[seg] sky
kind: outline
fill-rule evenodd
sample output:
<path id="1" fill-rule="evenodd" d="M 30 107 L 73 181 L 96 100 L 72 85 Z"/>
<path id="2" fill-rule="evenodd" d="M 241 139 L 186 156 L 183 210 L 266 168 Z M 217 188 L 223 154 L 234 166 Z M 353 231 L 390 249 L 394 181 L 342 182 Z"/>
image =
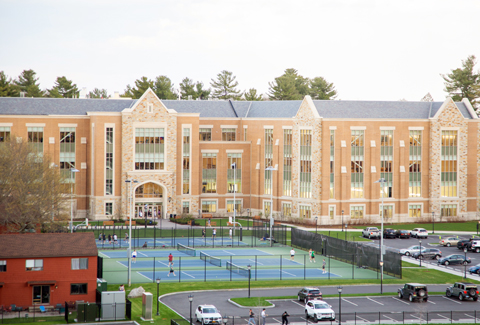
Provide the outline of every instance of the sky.
<path id="1" fill-rule="evenodd" d="M 145 76 L 152 79 L 160 75 L 170 77 L 176 89 L 184 77 L 203 82 L 208 88 L 221 70 L 231 71 L 239 83 L 238 88 L 243 91 L 254 88 L 261 93 L 267 93 L 271 82 L 289 68 L 297 69 L 300 75 L 310 78 L 321 76 L 334 84 L 340 100 L 399 100 L 418 101 L 429 92 L 436 101 L 443 101 L 447 95 L 441 75 L 461 66 L 463 60 L 474 54 L 480 61 L 480 0 L 280 0 L 130 0 L 67 0 L 0 0 L 0 70 L 15 80 L 23 70 L 33 69 L 37 74 L 42 89 L 52 88 L 57 77 L 64 76 L 71 80 L 81 89 L 106 88 L 111 95 L 115 90 L 123 93 L 127 84 L 134 85 L 135 80 Z"/>

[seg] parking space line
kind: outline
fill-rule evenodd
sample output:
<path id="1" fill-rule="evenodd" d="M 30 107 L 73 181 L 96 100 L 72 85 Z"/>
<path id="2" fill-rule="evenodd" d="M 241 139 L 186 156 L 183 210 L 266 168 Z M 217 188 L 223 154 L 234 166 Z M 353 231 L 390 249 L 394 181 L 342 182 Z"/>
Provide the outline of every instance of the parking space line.
<path id="1" fill-rule="evenodd" d="M 442 315 L 440 314 L 436 314 L 439 316 L 449 320 L 450 318 Z"/>
<path id="2" fill-rule="evenodd" d="M 305 305 L 303 305 L 298 302 L 294 300 L 292 300 L 290 301 L 302 307 L 305 307 Z"/>
<path id="3" fill-rule="evenodd" d="M 398 321 L 388 316 L 384 315 L 381 315 L 384 317 L 392 321 L 396 322 Z"/>
<path id="4" fill-rule="evenodd" d="M 470 317 L 475 319 L 475 317 L 471 315 L 465 314 L 464 313 L 465 316 Z M 477 317 L 476 319 L 478 319 Z"/>
<path id="5" fill-rule="evenodd" d="M 426 302 L 433 304 L 437 304 L 429 300 Z"/>
<path id="6" fill-rule="evenodd" d="M 356 318 L 360 318 L 359 319 L 364 321 L 365 322 L 369 323 L 369 321 L 368 320 L 357 315 L 356 314 Z"/>
<path id="7" fill-rule="evenodd" d="M 272 318 L 273 320 L 279 323 L 282 323 L 280 321 L 274 318 Z"/>
<path id="8" fill-rule="evenodd" d="M 359 306 L 358 305 L 343 298 L 342 299 L 342 300 L 347 302 L 355 306 Z"/>
<path id="9" fill-rule="evenodd" d="M 441 297 L 443 298 L 456 303 L 459 304 L 461 304 L 461 302 L 459 302 L 453 299 L 443 296 Z"/>
<path id="10" fill-rule="evenodd" d="M 412 314 L 410 314 L 410 316 L 418 319 L 423 322 L 424 321 L 425 321 L 423 318 L 416 316 Z"/>
<path id="11" fill-rule="evenodd" d="M 376 301 L 373 299 L 369 297 L 367 297 L 367 299 L 374 302 L 383 306 L 385 304 L 379 303 L 381 302 Z"/>
<path id="12" fill-rule="evenodd" d="M 391 297 L 394 299 L 405 304 L 409 305 L 410 304 L 398 298 L 394 297 Z"/>

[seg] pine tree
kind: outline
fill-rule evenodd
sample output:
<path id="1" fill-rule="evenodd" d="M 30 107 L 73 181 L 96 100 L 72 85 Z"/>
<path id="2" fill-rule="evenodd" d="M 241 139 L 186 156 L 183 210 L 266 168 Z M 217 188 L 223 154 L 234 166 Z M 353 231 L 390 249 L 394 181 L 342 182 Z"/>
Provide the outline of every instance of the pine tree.
<path id="1" fill-rule="evenodd" d="M 131 89 L 132 96 L 130 96 L 134 99 L 138 99 L 139 98 L 150 88 L 154 89 L 154 82 L 146 77 L 144 76 L 135 81 L 135 87 Z"/>
<path id="2" fill-rule="evenodd" d="M 195 90 L 195 85 L 192 79 L 190 79 L 187 77 L 182 80 L 182 81 L 179 85 L 181 98 L 185 100 L 188 99 L 188 96 L 192 96 L 192 100 L 197 98 L 197 94 Z"/>
<path id="3" fill-rule="evenodd" d="M 57 77 L 53 88 L 48 91 L 48 97 L 57 98 L 75 98 L 78 94 L 78 89 L 76 84 L 75 84 L 70 80 L 69 80 L 64 76 L 60 77 Z"/>
<path id="4" fill-rule="evenodd" d="M 262 94 L 257 94 L 257 90 L 253 88 L 251 88 L 246 92 L 244 94 L 246 102 L 247 101 L 263 101 Z"/>
<path id="5" fill-rule="evenodd" d="M 157 76 L 155 81 L 153 90 L 160 100 L 161 99 L 177 99 L 177 95 L 175 93 L 172 82 L 171 81 L 168 77 L 164 76 Z"/>
<path id="6" fill-rule="evenodd" d="M 335 99 L 337 93 L 333 84 L 328 82 L 322 77 L 314 77 L 310 82 L 310 96 L 315 100 L 330 100 Z"/>
<path id="7" fill-rule="evenodd" d="M 13 84 L 12 79 L 7 77 L 4 72 L 5 71 L 0 71 L 0 97 L 18 97 L 19 95 L 17 87 Z"/>
<path id="8" fill-rule="evenodd" d="M 14 83 L 19 92 L 24 92 L 26 97 L 43 97 L 45 92 L 41 90 L 38 82 L 39 78 L 35 78 L 36 72 L 30 69 L 31 70 L 24 70 L 20 75 L 17 80 L 14 81 Z"/>
<path id="9" fill-rule="evenodd" d="M 236 87 L 238 86 L 238 81 L 234 80 L 237 78 L 231 72 L 224 70 L 217 74 L 217 80 L 211 79 L 211 85 L 213 89 L 213 97 L 221 99 L 237 99 L 243 95 Z"/>
<path id="10" fill-rule="evenodd" d="M 108 97 L 108 93 L 106 89 L 102 89 L 94 88 L 94 90 L 89 92 L 88 97 L 91 98 L 96 98 L 107 99 Z"/>
<path id="11" fill-rule="evenodd" d="M 197 98 L 199 98 L 202 100 L 204 100 L 208 98 L 211 92 L 211 90 L 209 89 L 205 89 L 203 88 L 204 84 L 201 82 L 197 82 L 195 86 L 196 90 L 195 90 Z"/>

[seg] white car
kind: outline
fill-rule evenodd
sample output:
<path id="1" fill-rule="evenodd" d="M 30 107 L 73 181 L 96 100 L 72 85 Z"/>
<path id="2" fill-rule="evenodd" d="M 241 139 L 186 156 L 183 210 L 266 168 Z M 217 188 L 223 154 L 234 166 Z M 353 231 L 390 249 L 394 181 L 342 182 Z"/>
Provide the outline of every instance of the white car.
<path id="1" fill-rule="evenodd" d="M 411 235 L 412 237 L 421 238 L 428 238 L 428 233 L 426 229 L 422 228 L 415 228 L 411 231 Z"/>
<path id="2" fill-rule="evenodd" d="M 220 313 L 214 305 L 199 305 L 197 308 L 195 313 L 197 322 L 201 322 L 201 324 L 222 324 L 222 317 Z"/>
<path id="3" fill-rule="evenodd" d="M 400 249 L 399 252 L 402 255 L 410 256 L 414 254 L 412 253 L 420 252 L 420 248 L 423 251 L 428 247 L 416 245 L 415 246 L 411 246 L 405 249 Z"/>
<path id="4" fill-rule="evenodd" d="M 318 300 L 310 300 L 306 303 L 305 308 L 305 314 L 306 318 L 311 317 L 316 321 L 321 320 L 327 319 L 332 321 L 335 320 L 335 313 L 332 309 L 330 305 L 324 301 Z"/>

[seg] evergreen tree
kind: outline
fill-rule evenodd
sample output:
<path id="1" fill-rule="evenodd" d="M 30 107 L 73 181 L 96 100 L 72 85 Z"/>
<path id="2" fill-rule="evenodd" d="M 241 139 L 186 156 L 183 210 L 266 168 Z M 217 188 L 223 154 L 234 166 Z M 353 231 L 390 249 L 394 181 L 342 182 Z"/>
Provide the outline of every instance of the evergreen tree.
<path id="1" fill-rule="evenodd" d="M 235 88 L 238 86 L 238 81 L 234 80 L 237 78 L 231 72 L 224 70 L 217 74 L 217 80 L 211 79 L 211 85 L 213 89 L 213 97 L 221 99 L 237 99 L 242 96 L 242 93 Z"/>
<path id="2" fill-rule="evenodd" d="M 139 98 L 150 88 L 154 89 L 154 82 L 146 77 L 144 76 L 135 81 L 135 87 L 131 89 L 132 96 L 130 96 L 134 99 L 138 99 Z"/>
<path id="3" fill-rule="evenodd" d="M 314 77 L 310 82 L 310 96 L 315 100 L 330 100 L 335 99 L 337 93 L 333 84 L 328 82 L 322 77 Z"/>
<path id="4" fill-rule="evenodd" d="M 12 79 L 7 77 L 4 72 L 5 71 L 0 71 L 0 97 L 18 97 L 19 95 L 17 87 L 13 84 Z"/>
<path id="5" fill-rule="evenodd" d="M 134 98 L 133 90 L 131 86 L 128 84 L 126 87 L 126 88 L 123 94 L 120 94 L 120 97 L 125 98 Z"/>
<path id="6" fill-rule="evenodd" d="M 195 86 L 196 98 L 200 98 L 202 100 L 206 100 L 209 96 L 211 92 L 211 90 L 209 89 L 203 89 L 204 84 L 201 82 L 197 82 Z"/>
<path id="7" fill-rule="evenodd" d="M 251 88 L 246 92 L 244 94 L 246 102 L 247 101 L 263 101 L 262 94 L 257 94 L 257 90 L 253 88 Z"/>
<path id="8" fill-rule="evenodd" d="M 57 98 L 75 98 L 78 94 L 78 89 L 76 84 L 75 84 L 70 80 L 69 80 L 64 76 L 60 77 L 57 77 L 53 88 L 48 91 L 48 97 Z"/>
<path id="9" fill-rule="evenodd" d="M 153 90 L 160 100 L 161 99 L 177 99 L 177 95 L 175 93 L 172 82 L 171 81 L 168 77 L 164 76 L 157 76 L 155 81 Z"/>
<path id="10" fill-rule="evenodd" d="M 17 80 L 14 81 L 14 83 L 19 92 L 24 92 L 26 97 L 43 97 L 45 92 L 41 90 L 38 82 L 39 78 L 35 78 L 36 72 L 30 69 L 31 70 L 24 70 L 20 75 Z"/>
<path id="11" fill-rule="evenodd" d="M 462 68 L 453 69 L 451 73 L 442 76 L 445 82 L 445 91 L 448 92 L 454 101 L 460 101 L 464 98 L 468 99 L 476 110 L 480 112 L 480 71 L 474 72 L 474 68 L 476 63 L 476 57 L 472 55 L 462 62 Z"/>
<path id="12" fill-rule="evenodd" d="M 188 99 L 188 96 L 192 96 L 192 99 L 196 99 L 198 97 L 197 94 L 193 80 L 187 77 L 182 80 L 182 81 L 179 85 L 181 98 L 185 100 Z"/>
<path id="13" fill-rule="evenodd" d="M 272 99 L 277 100 L 299 100 L 303 98 L 303 95 L 297 90 L 295 78 L 291 75 L 287 75 L 285 74 L 281 76 L 274 79 L 276 81 L 269 83 L 270 88 L 268 96 Z"/>
<path id="14" fill-rule="evenodd" d="M 102 89 L 94 88 L 94 90 L 89 92 L 88 97 L 91 98 L 99 98 L 106 99 L 108 98 L 108 94 L 106 89 Z"/>

